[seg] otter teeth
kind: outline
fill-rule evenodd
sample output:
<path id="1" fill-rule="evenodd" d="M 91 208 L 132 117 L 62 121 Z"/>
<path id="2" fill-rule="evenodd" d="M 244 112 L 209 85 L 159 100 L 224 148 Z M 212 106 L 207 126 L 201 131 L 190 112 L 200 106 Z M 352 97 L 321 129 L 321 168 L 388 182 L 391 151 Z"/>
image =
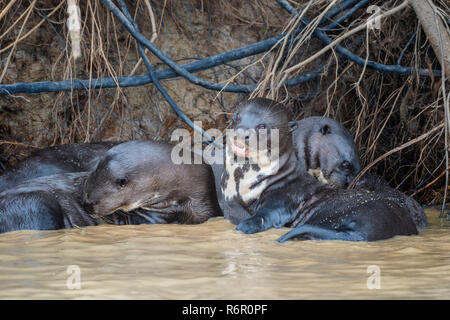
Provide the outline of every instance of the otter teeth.
<path id="1" fill-rule="evenodd" d="M 315 177 L 318 181 L 324 184 L 325 184 L 329 185 L 330 183 L 325 177 L 322 170 L 319 168 L 315 168 L 317 169 L 309 169 L 308 172 L 311 176 Z"/>
<path id="2" fill-rule="evenodd" d="M 236 143 L 235 142 L 232 146 L 232 149 L 234 153 L 241 155 L 245 155 L 247 151 L 245 145 L 240 144 Z"/>

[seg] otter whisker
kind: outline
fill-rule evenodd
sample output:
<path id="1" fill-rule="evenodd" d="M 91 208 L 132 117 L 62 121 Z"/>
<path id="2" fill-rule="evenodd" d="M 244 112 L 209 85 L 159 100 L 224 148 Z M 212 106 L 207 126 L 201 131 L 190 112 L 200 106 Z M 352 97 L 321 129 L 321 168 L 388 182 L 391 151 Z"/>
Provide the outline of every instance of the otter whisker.
<path id="1" fill-rule="evenodd" d="M 151 223 L 153 223 L 155 222 L 146 215 L 138 211 L 136 211 L 135 214 L 141 217 L 147 221 Z"/>

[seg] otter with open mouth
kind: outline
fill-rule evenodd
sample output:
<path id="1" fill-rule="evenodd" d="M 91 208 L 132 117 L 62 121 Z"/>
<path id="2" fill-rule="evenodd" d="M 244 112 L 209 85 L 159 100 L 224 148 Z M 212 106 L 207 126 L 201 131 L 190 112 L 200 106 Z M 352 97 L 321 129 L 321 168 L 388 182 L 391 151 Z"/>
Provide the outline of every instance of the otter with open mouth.
<path id="1" fill-rule="evenodd" d="M 297 167 L 296 155 L 293 150 L 291 132 L 295 128 L 295 123 L 289 122 L 285 106 L 269 99 L 257 98 L 240 104 L 233 115 L 233 124 L 227 132 L 226 148 L 224 158 L 225 165 L 212 165 L 215 174 L 216 182 L 220 179 L 220 190 L 219 201 L 225 217 L 235 224 L 251 217 L 260 197 L 265 193 L 273 189 L 280 188 L 296 175 Z M 278 139 L 268 139 L 275 134 Z"/>
<path id="2" fill-rule="evenodd" d="M 280 161 L 280 169 L 290 168 L 282 172 L 283 178 L 271 184 L 265 183 L 270 186 L 257 193 L 257 198 L 247 207 L 252 216 L 238 224 L 237 229 L 245 233 L 253 233 L 263 231 L 273 227 L 289 226 L 295 228 L 279 241 L 284 241 L 293 237 L 308 239 L 360 240 L 371 241 L 384 239 L 399 235 L 406 235 L 417 234 L 417 229 L 411 213 L 403 200 L 408 197 L 403 195 L 399 196 L 389 196 L 393 189 L 386 184 L 376 189 L 372 187 L 373 181 L 369 181 L 365 184 L 361 184 L 352 190 L 345 190 L 341 188 L 335 188 L 321 183 L 306 171 L 308 165 L 303 163 L 307 157 L 292 157 L 292 140 L 292 134 L 289 130 L 280 135 L 280 146 L 279 160 L 289 158 L 293 162 L 285 161 Z M 246 130 L 266 122 L 267 118 L 278 118 L 277 125 L 281 127 L 288 127 L 287 114 L 283 106 L 270 101 L 265 101 L 266 105 L 279 106 L 271 109 L 251 102 L 238 110 L 239 120 L 250 117 L 252 121 L 239 121 L 241 129 Z M 233 165 L 234 175 L 232 176 L 226 171 L 225 180 L 231 183 L 249 185 L 253 188 L 266 178 L 268 182 L 277 177 L 278 170 L 262 175 L 251 175 L 260 179 L 254 179 L 252 183 L 239 181 L 246 175 L 235 171 L 240 168 L 245 170 L 244 166 Z M 245 207 L 245 195 L 235 192 L 232 199 Z M 223 184 L 223 189 L 225 197 L 227 184 Z M 235 188 L 238 192 L 241 188 Z"/>
<path id="3" fill-rule="evenodd" d="M 221 163 L 214 163 L 218 159 L 206 160 L 213 168 L 218 194 L 219 203 L 226 218 L 236 224 L 249 217 L 254 213 L 251 205 L 258 196 L 261 190 L 269 187 L 275 181 L 279 181 L 287 178 L 294 179 L 296 174 L 294 168 L 307 172 L 323 183 L 336 187 L 345 187 L 356 175 L 360 171 L 361 167 L 356 147 L 350 134 L 344 127 L 334 120 L 324 117 L 311 117 L 296 121 L 288 121 L 289 116 L 285 107 L 272 100 L 261 98 L 257 98 L 240 104 L 234 113 L 231 129 L 235 129 L 235 140 L 227 139 L 227 149 Z M 267 150 L 263 147 L 260 154 L 254 150 L 248 145 L 250 134 L 243 138 L 243 127 L 253 130 L 253 134 L 257 136 L 256 131 L 266 130 L 269 135 L 270 129 L 276 127 L 281 123 L 286 127 L 279 130 L 280 151 L 284 154 L 280 159 L 280 171 L 277 171 L 274 155 L 272 160 L 264 156 L 264 152 L 270 155 L 270 143 Z M 253 164 L 238 163 L 234 158 L 253 160 Z M 261 154 L 263 162 L 254 161 Z M 292 137 L 285 134 L 292 131 Z M 209 151 L 212 155 L 214 159 L 214 151 Z M 212 144 L 206 148 L 212 148 Z"/>

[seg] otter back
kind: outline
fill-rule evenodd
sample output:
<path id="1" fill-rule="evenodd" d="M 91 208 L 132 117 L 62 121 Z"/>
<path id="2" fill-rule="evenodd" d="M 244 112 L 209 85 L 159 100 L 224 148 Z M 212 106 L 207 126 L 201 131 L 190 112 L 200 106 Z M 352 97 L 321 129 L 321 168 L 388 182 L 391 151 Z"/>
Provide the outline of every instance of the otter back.
<path id="1" fill-rule="evenodd" d="M 99 142 L 97 143 L 84 143 L 68 144 L 40 149 L 34 152 L 28 157 L 20 161 L 14 166 L 3 173 L 0 177 L 0 192 L 22 182 L 36 178 L 55 174 L 75 172 L 87 172 L 94 168 L 98 161 L 110 148 L 119 142 Z"/>

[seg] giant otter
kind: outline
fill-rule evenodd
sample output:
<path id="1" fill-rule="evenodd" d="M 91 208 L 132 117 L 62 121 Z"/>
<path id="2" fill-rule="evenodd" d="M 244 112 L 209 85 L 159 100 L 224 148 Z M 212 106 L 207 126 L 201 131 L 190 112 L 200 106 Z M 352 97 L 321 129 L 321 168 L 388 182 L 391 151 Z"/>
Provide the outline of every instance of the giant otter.
<path id="1" fill-rule="evenodd" d="M 295 155 L 302 161 L 297 162 L 297 166 L 303 166 L 299 169 L 307 172 L 322 182 L 337 187 L 344 187 L 354 178 L 361 168 L 357 150 L 350 133 L 340 124 L 332 119 L 324 117 L 310 117 L 302 120 L 288 122 L 289 130 L 293 135 L 280 132 L 280 145 L 289 144 L 293 138 Z M 253 215 L 252 207 L 245 204 L 240 201 L 230 200 L 230 197 L 226 198 L 221 189 L 223 175 L 226 179 L 237 167 L 231 160 L 234 156 L 232 148 L 228 148 L 228 153 L 210 144 L 204 153 L 206 163 L 210 164 L 213 170 L 216 183 L 217 197 L 225 217 L 235 224 Z M 277 102 L 267 99 L 257 98 L 240 104 L 236 109 L 231 128 L 239 128 L 235 121 L 241 121 L 241 113 L 245 108 L 248 112 L 244 114 L 248 122 L 257 121 L 258 117 L 264 117 L 264 125 L 276 127 L 278 122 L 285 122 L 289 117 L 286 109 L 283 105 L 280 112 L 276 111 Z M 250 171 L 244 181 L 253 176 L 258 170 L 256 166 L 246 169 L 244 165 L 241 169 Z M 272 176 L 270 180 L 276 180 L 281 175 L 292 169 L 291 165 L 291 169 L 283 168 Z M 217 163 L 216 152 L 223 153 L 222 162 Z M 240 187 L 231 180 L 228 191 Z M 287 163 L 291 163 L 296 160 L 291 158 Z M 250 110 L 252 104 L 255 110 Z M 224 165 L 228 160 L 229 166 Z M 255 181 L 248 181 L 249 185 Z M 271 110 L 274 106 L 275 111 Z"/>
<path id="2" fill-rule="evenodd" d="M 286 107 L 272 100 L 261 98 L 258 98 L 239 104 L 234 113 L 231 129 L 238 129 L 243 126 L 255 129 L 258 125 L 263 126 L 270 131 L 271 128 L 279 128 L 280 149 L 284 149 L 279 168 L 271 173 L 266 172 L 270 166 L 241 165 L 232 160 L 239 149 L 235 149 L 234 142 L 227 142 L 228 149 L 224 154 L 222 163 L 213 163 L 216 161 L 214 152 L 221 152 L 222 150 L 211 150 L 213 146 L 207 146 L 209 157 L 205 161 L 211 164 L 215 176 L 219 202 L 225 217 L 235 224 L 249 217 L 254 213 L 254 209 L 251 205 L 257 197 L 258 192 L 266 188 L 272 188 L 271 184 L 275 181 L 282 184 L 285 179 L 295 179 L 297 169 L 306 171 L 317 178 L 322 182 L 338 187 L 345 187 L 359 171 L 361 167 L 357 151 L 350 133 L 341 125 L 330 118 L 310 117 L 302 120 L 289 122 L 289 116 Z M 245 184 L 253 187 L 246 189 L 253 191 L 244 195 Z M 294 154 L 290 154 L 294 142 Z M 245 176 L 239 177 L 245 170 L 247 172 Z M 226 187 L 222 192 L 221 187 L 222 183 Z M 293 131 L 293 138 L 288 133 Z M 262 149 L 263 153 L 271 151 Z"/>
<path id="3" fill-rule="evenodd" d="M 309 173 L 317 178 L 320 182 L 336 187 L 344 187 L 349 184 L 361 169 L 360 161 L 356 147 L 348 130 L 333 119 L 322 117 L 310 117 L 297 121 L 298 127 L 293 133 L 294 145 L 296 148 L 300 166 Z M 363 189 L 376 192 L 395 202 L 401 207 L 407 209 L 416 225 L 417 228 L 423 228 L 427 226 L 427 220 L 423 208 L 412 198 L 389 186 L 387 182 L 379 176 L 372 174 L 365 174 L 355 185 L 355 189 Z"/>
<path id="4" fill-rule="evenodd" d="M 283 188 L 266 195 L 260 202 L 255 215 L 239 224 L 237 229 L 247 233 L 253 233 L 263 231 L 273 227 L 281 227 L 286 226 L 295 228 L 279 239 L 280 243 L 294 238 L 305 239 L 364 241 L 373 241 L 385 239 L 400 235 L 410 235 L 417 234 L 417 228 L 407 208 L 402 207 L 396 200 L 385 197 L 386 193 L 359 189 L 346 190 L 321 184 L 305 172 L 298 180 L 292 181 Z"/>
<path id="5" fill-rule="evenodd" d="M 293 134 L 293 138 L 300 164 L 304 170 L 317 178 L 320 182 L 337 187 L 344 187 L 349 184 L 361 169 L 360 161 L 356 147 L 350 134 L 347 129 L 333 119 L 322 117 L 310 117 L 297 121 L 298 127 Z M 371 191 L 375 191 L 406 209 L 415 223 L 417 228 L 423 228 L 427 226 L 427 220 L 423 209 L 414 199 L 405 195 L 399 191 L 390 187 L 386 181 L 380 177 L 373 174 L 365 174 L 355 185 L 355 189 L 363 189 Z"/>
<path id="6" fill-rule="evenodd" d="M 394 202 L 401 207 L 406 209 L 410 215 L 416 226 L 419 229 L 427 227 L 427 219 L 424 211 L 420 204 L 411 197 L 407 196 L 399 191 L 389 186 L 389 184 L 383 179 L 381 177 L 374 174 L 365 174 L 361 179 L 356 182 L 354 189 L 359 190 L 367 190 L 372 192 L 376 192 L 383 195 L 387 199 Z"/>
<path id="7" fill-rule="evenodd" d="M 95 166 L 98 161 L 108 150 L 120 142 L 100 142 L 96 143 L 79 143 L 62 145 L 40 149 L 34 152 L 28 157 L 20 161 L 14 166 L 3 173 L 0 177 L 0 192 L 15 185 L 28 180 L 36 178 L 60 173 L 79 172 L 85 172 L 89 171 Z"/>
<path id="8" fill-rule="evenodd" d="M 237 224 L 255 213 L 254 209 L 261 195 L 273 189 L 280 188 L 290 180 L 295 178 L 298 170 L 296 155 L 293 151 L 291 132 L 296 125 L 290 122 L 285 107 L 281 104 L 268 99 L 258 98 L 243 103 L 238 106 L 233 116 L 233 122 L 230 128 L 236 131 L 227 131 L 227 136 L 224 167 L 220 171 L 220 166 L 213 166 L 217 180 L 219 176 L 222 194 L 219 198 L 225 218 L 229 219 L 232 223 Z M 261 130 L 269 136 L 273 133 L 278 132 L 278 145 L 266 144 L 263 137 L 259 137 L 254 134 Z M 260 145 L 250 145 L 251 139 Z"/>
<path id="9" fill-rule="evenodd" d="M 357 150 L 352 137 L 348 130 L 339 123 L 331 118 L 314 116 L 297 121 L 297 128 L 293 133 L 293 140 L 296 151 L 304 170 L 317 178 L 320 182 L 337 187 L 343 187 L 347 186 L 361 169 L 361 166 Z"/>
<path id="10" fill-rule="evenodd" d="M 217 199 L 214 181 L 214 176 L 210 166 L 206 164 L 175 164 L 171 159 L 172 146 L 166 143 L 150 141 L 129 141 L 111 148 L 99 162 L 86 180 L 83 192 L 83 202 L 90 211 L 99 216 L 106 216 L 118 210 L 127 212 L 139 208 L 151 211 L 145 215 L 167 223 L 175 222 L 192 224 L 201 223 L 214 216 L 222 215 Z"/>
<path id="11" fill-rule="evenodd" d="M 88 176 L 88 173 L 66 173 L 41 177 L 23 182 L 0 193 L 0 233 L 17 230 L 25 230 L 29 229 L 38 230 L 50 230 L 97 225 L 106 223 L 121 224 L 137 224 L 146 223 L 148 220 L 138 215 L 123 215 L 118 212 L 108 217 L 95 217 L 82 206 L 82 193 L 83 185 Z"/>
<path id="12" fill-rule="evenodd" d="M 91 172 L 57 174 L 32 179 L 18 184 L 0 193 L 0 232 L 28 229 L 48 230 L 96 225 L 105 223 L 122 224 L 163 223 L 201 223 L 213 216 L 222 215 L 217 201 L 212 170 L 208 165 L 177 165 L 171 162 L 171 145 L 150 141 L 130 141 L 116 146 L 107 152 Z"/>
<path id="13" fill-rule="evenodd" d="M 264 179 L 272 182 L 277 176 L 277 171 L 268 171 L 268 175 L 254 174 L 246 176 L 257 177 L 252 181 L 245 181 L 243 185 L 251 185 L 242 189 L 254 195 L 251 203 L 245 202 L 245 192 L 242 196 L 239 191 L 242 179 L 246 177 L 245 166 L 234 165 L 233 172 L 226 167 L 223 177 L 222 189 L 227 200 L 227 182 L 239 187 L 231 188 L 238 191 L 230 194 L 233 201 L 239 203 L 249 212 L 254 215 L 238 224 L 237 230 L 247 233 L 252 233 L 262 231 L 272 227 L 281 227 L 286 225 L 300 228 L 306 223 L 310 230 L 321 227 L 323 232 L 319 232 L 310 237 L 321 239 L 364 240 L 369 241 L 383 239 L 398 235 L 416 234 L 417 230 L 410 213 L 399 198 L 391 197 L 386 197 L 388 192 L 372 191 L 362 186 L 354 190 L 346 190 L 335 188 L 322 184 L 304 170 L 308 167 L 304 162 L 306 157 L 292 157 L 292 144 L 287 143 L 292 140 L 292 134 L 288 129 L 280 133 L 280 149 L 281 169 L 289 168 L 281 172 L 282 178 L 271 184 L 267 183 L 268 188 L 255 188 Z M 237 126 L 244 130 L 263 127 L 268 128 L 275 128 L 271 122 L 267 123 L 269 119 L 277 118 L 277 127 L 288 128 L 287 116 L 283 106 L 270 101 L 265 104 L 248 103 L 237 111 Z M 233 151 L 248 157 L 251 152 L 242 140 L 232 146 Z M 288 157 L 292 162 L 282 161 Z"/>

